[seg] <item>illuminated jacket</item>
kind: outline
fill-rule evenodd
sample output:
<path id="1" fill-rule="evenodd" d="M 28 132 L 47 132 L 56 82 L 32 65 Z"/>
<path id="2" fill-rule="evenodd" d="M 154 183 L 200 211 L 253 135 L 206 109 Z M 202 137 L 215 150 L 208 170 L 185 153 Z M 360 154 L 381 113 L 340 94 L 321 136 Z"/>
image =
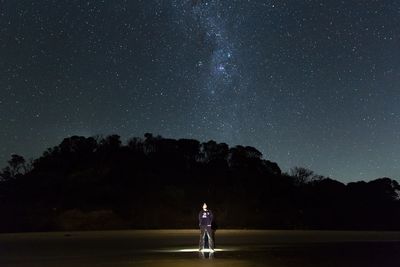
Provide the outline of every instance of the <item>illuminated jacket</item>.
<path id="1" fill-rule="evenodd" d="M 199 213 L 199 226 L 201 227 L 205 227 L 209 226 L 209 228 L 212 224 L 213 219 L 213 215 L 211 211 L 209 210 L 203 211 L 205 210 L 201 210 Z"/>

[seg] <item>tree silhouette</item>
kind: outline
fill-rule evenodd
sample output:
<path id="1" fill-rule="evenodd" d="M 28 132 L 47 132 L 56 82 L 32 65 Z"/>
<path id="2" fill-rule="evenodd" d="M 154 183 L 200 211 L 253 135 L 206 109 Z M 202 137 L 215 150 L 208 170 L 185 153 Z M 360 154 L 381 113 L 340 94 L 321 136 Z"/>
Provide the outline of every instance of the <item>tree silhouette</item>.
<path id="1" fill-rule="evenodd" d="M 26 173 L 30 167 L 28 166 L 24 157 L 16 154 L 12 154 L 10 160 L 8 160 L 8 166 L 4 167 L 0 173 L 0 180 L 7 180 L 14 179 Z"/>
<path id="2" fill-rule="evenodd" d="M 218 218 L 218 228 L 230 228 L 329 229 L 380 229 L 391 230 L 400 229 L 400 188 L 398 182 L 389 178 L 382 178 L 367 182 L 354 182 L 346 185 L 333 179 L 321 176 L 306 168 L 296 167 L 283 174 L 277 163 L 264 159 L 262 153 L 252 146 L 231 146 L 211 140 L 203 143 L 192 139 L 171 139 L 146 133 L 143 138 L 132 137 L 123 145 L 120 136 L 92 137 L 73 136 L 65 138 L 59 145 L 49 148 L 29 166 L 21 155 L 13 155 L 0 173 L 0 231 L 22 231 L 121 228 L 195 228 L 199 204 L 205 201 L 211 205 Z"/>
<path id="3" fill-rule="evenodd" d="M 303 167 L 295 167 L 291 169 L 290 170 L 290 177 L 291 175 L 294 179 L 294 183 L 297 185 L 303 185 L 307 183 L 311 182 L 314 177 L 314 173 L 313 171 Z"/>
<path id="4" fill-rule="evenodd" d="M 7 166 L 3 168 L 0 173 L 0 181 L 7 181 L 14 178 L 14 176 L 12 174 L 11 168 L 8 166 Z"/>
<path id="5" fill-rule="evenodd" d="M 12 176 L 14 176 L 14 177 L 20 174 L 26 173 L 26 164 L 25 166 L 26 161 L 25 161 L 24 157 L 16 154 L 12 154 L 11 158 L 8 162 L 8 163 L 10 167 Z"/>

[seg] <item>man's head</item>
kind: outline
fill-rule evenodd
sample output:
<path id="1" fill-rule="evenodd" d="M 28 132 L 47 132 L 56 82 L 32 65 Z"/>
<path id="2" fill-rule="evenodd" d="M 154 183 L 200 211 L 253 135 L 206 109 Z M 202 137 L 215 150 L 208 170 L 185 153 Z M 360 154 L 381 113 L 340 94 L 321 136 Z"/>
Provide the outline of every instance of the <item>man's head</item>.
<path id="1" fill-rule="evenodd" d="M 204 202 L 202 208 L 203 206 L 203 210 L 207 210 L 207 204 L 205 203 Z"/>

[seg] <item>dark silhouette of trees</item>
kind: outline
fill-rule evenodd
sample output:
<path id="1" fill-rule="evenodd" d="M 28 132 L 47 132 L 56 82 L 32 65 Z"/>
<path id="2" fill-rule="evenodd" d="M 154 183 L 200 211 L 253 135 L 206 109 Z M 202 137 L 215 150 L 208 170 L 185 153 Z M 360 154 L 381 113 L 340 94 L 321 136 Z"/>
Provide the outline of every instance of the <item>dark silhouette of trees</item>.
<path id="1" fill-rule="evenodd" d="M 303 167 L 295 167 L 290 170 L 290 176 L 293 177 L 295 185 L 302 185 L 306 184 L 310 182 L 314 179 L 315 176 L 313 171 Z"/>
<path id="2" fill-rule="evenodd" d="M 317 175 L 311 170 L 301 167 L 296 167 L 283 174 L 277 163 L 264 159 L 262 153 L 253 147 L 245 146 L 230 147 L 224 143 L 218 143 L 212 140 L 203 143 L 192 139 L 171 139 L 146 133 L 143 138 L 133 137 L 123 144 L 119 135 L 90 137 L 74 136 L 66 138 L 58 145 L 48 149 L 29 165 L 22 156 L 14 154 L 0 173 L 0 231 L 39 231 L 46 230 L 146 228 L 196 228 L 198 211 L 204 201 L 213 208 L 219 228 L 322 229 L 400 229 L 400 188 L 398 182 L 389 178 L 382 178 L 367 182 L 354 182 L 346 185 L 330 178 Z"/>
<path id="3" fill-rule="evenodd" d="M 0 173 L 0 180 L 7 180 L 14 179 L 26 173 L 30 168 L 30 167 L 26 162 L 25 158 L 22 156 L 16 154 L 12 154 L 10 160 L 8 160 L 8 166 L 4 167 Z"/>
<path id="4" fill-rule="evenodd" d="M 8 162 L 11 169 L 11 173 L 14 177 L 20 174 L 26 173 L 26 171 L 27 169 L 25 164 L 26 162 L 23 156 L 13 154 L 11 159 Z"/>
<path id="5" fill-rule="evenodd" d="M 0 173 L 0 181 L 6 181 L 11 179 L 14 178 L 12 174 L 11 169 L 9 166 L 5 166 L 7 167 L 4 167 Z"/>

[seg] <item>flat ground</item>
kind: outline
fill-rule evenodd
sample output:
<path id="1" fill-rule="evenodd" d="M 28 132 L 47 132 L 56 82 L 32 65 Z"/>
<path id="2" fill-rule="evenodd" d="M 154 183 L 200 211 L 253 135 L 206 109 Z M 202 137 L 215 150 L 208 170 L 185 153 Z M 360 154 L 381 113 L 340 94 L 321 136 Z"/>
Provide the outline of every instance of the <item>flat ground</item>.
<path id="1" fill-rule="evenodd" d="M 69 232 L 9 234 L 0 234 L 0 267 L 17 266 L 38 266 L 42 267 L 55 266 L 70 266 L 74 267 L 89 266 L 125 267 L 156 266 L 164 267 L 197 266 L 227 266 L 232 267 L 265 266 L 271 267 L 292 266 L 300 267 L 305 266 L 358 266 L 362 267 L 377 266 L 400 266 L 400 232 L 363 232 L 341 231 L 275 231 L 241 230 L 219 230 L 215 233 L 216 247 L 216 253 L 201 253 L 197 251 L 199 230 L 157 230 L 141 231 Z"/>

